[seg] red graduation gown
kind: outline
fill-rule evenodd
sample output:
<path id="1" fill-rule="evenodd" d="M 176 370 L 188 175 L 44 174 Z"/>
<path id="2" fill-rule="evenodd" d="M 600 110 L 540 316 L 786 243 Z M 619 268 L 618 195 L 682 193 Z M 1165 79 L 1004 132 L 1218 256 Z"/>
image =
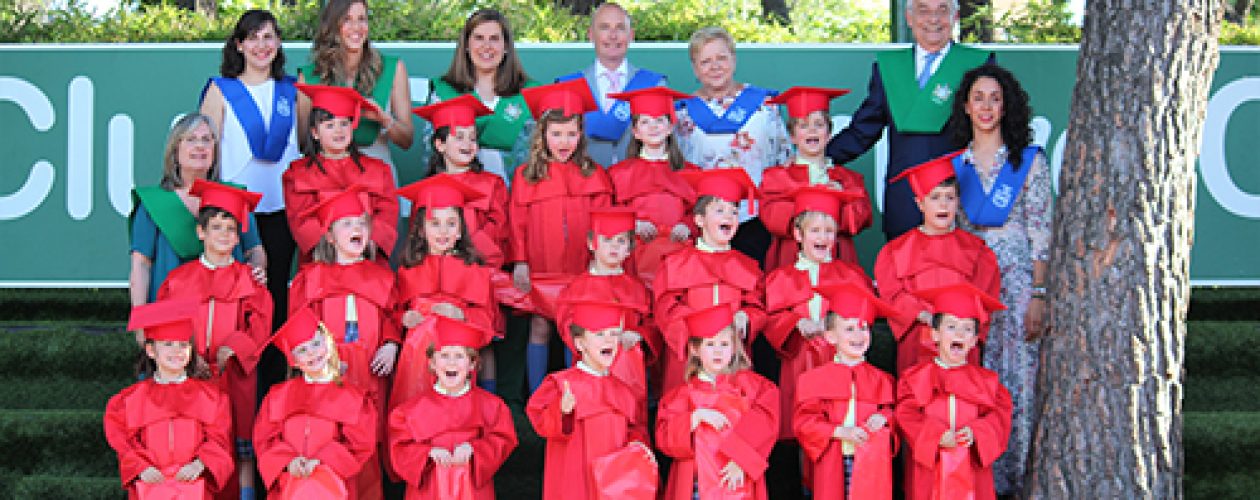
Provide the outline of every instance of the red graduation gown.
<path id="1" fill-rule="evenodd" d="M 899 374 L 921 362 L 932 361 L 937 349 L 931 339 L 930 327 L 914 320 L 922 310 L 930 310 L 929 304 L 915 296 L 916 291 L 967 281 L 994 297 L 1000 296 L 1001 276 L 996 257 L 983 240 L 965 231 L 957 230 L 941 235 L 930 236 L 915 228 L 886 244 L 880 252 L 875 263 L 874 274 L 881 297 L 901 312 L 901 317 L 887 319 L 898 343 L 897 368 Z M 977 331 L 981 343 L 986 339 L 988 326 L 985 322 Z M 969 363 L 978 364 L 980 349 L 973 349 L 969 356 Z"/>
<path id="2" fill-rule="evenodd" d="M 408 309 L 420 312 L 425 320 L 407 332 L 398 359 L 389 406 L 393 408 L 433 386 L 434 380 L 429 368 L 427 349 L 434 341 L 437 333 L 433 328 L 431 307 L 441 303 L 451 303 L 463 311 L 465 321 L 492 331 L 500 331 L 501 320 L 491 284 L 491 267 L 469 264 L 458 258 L 444 255 L 427 257 L 416 266 L 399 268 L 394 296 L 395 302 L 391 308 L 395 318 L 401 319 Z"/>
<path id="3" fill-rule="evenodd" d="M 799 251 L 799 246 L 793 236 L 791 223 L 795 206 L 792 194 L 798 188 L 809 186 L 808 166 L 801 163 L 768 168 L 763 173 L 761 188 L 762 204 L 759 216 L 774 237 L 766 256 L 766 269 L 772 270 L 793 264 Z M 840 210 L 840 217 L 834 258 L 855 264 L 859 261 L 852 238 L 872 224 L 872 206 L 861 174 L 842 166 L 833 166 L 827 170 L 829 179 L 840 183 L 846 192 L 857 194 L 862 197 L 842 203 Z"/>
<path id="4" fill-rule="evenodd" d="M 261 405 L 254 431 L 254 441 L 257 453 L 259 471 L 270 493 L 278 495 L 290 462 L 297 456 L 317 459 L 344 481 L 351 500 L 359 497 L 364 492 L 356 488 L 354 479 L 375 455 L 377 410 L 360 389 L 337 383 L 309 383 L 299 376 L 272 387 Z"/>
<path id="5" fill-rule="evenodd" d="M 996 372 L 970 364 L 949 369 L 942 368 L 935 361 L 928 361 L 910 369 L 898 380 L 896 416 L 899 431 L 910 446 L 912 469 L 906 480 L 906 498 L 914 500 L 931 500 L 937 492 L 939 466 L 947 451 L 939 446 L 940 438 L 949 428 L 948 395 L 953 394 L 956 400 L 956 428 L 971 427 L 975 442 L 965 451 L 957 449 L 966 459 L 958 472 L 964 477 L 970 477 L 975 500 L 995 499 L 992 464 L 1006 449 L 1010 431 L 1012 404 L 1009 392 L 1000 382 Z M 956 499 L 964 491 L 941 492 Z"/>
<path id="6" fill-rule="evenodd" d="M 836 350 L 819 335 L 811 339 L 804 338 L 795 327 L 800 319 L 810 318 L 808 303 L 814 295 L 808 273 L 789 265 L 770 272 L 764 281 L 764 295 L 766 299 L 766 310 L 769 318 L 764 334 L 767 340 L 777 351 L 783 362 L 780 372 L 779 385 L 782 395 L 780 439 L 789 439 L 793 438 L 792 411 L 799 376 L 812 368 L 831 362 Z M 820 264 L 818 280 L 818 286 L 836 285 L 848 282 L 859 284 L 874 292 L 873 286 L 863 270 L 856 264 L 835 260 L 829 263 Z M 827 299 L 823 298 L 821 304 L 819 320 L 823 320 L 829 307 Z"/>
<path id="7" fill-rule="evenodd" d="M 694 377 L 661 398 L 656 430 L 657 445 L 662 452 L 674 458 L 663 499 L 678 500 L 691 499 L 694 486 L 699 485 L 700 499 L 766 499 L 767 493 L 764 474 L 768 465 L 768 458 L 776 440 L 779 415 L 779 392 L 773 383 L 750 370 L 743 370 L 731 375 L 720 375 L 713 384 Z M 732 426 L 718 431 L 702 423 L 693 431 L 690 425 L 692 411 L 698 408 L 714 409 L 726 415 Z M 744 470 L 746 477 L 744 486 L 734 492 L 720 485 L 721 468 L 733 460 Z"/>
<path id="8" fill-rule="evenodd" d="M 509 408 L 498 397 L 475 386 L 462 396 L 446 396 L 430 390 L 394 409 L 389 415 L 389 454 L 393 468 L 407 484 L 407 499 L 441 499 L 439 484 L 441 475 L 451 476 L 453 467 L 441 467 L 431 460 L 428 454 L 433 447 L 441 447 L 450 451 L 459 444 L 468 443 L 473 447 L 472 460 L 465 467 L 474 494 L 468 498 L 487 500 L 495 498 L 494 475 L 518 443 Z"/>
<path id="9" fill-rule="evenodd" d="M 228 399 L 215 383 L 193 379 L 176 384 L 159 384 L 150 379 L 126 387 L 108 401 L 104 417 L 105 438 L 118 455 L 119 473 L 123 487 L 128 490 L 130 498 L 138 498 L 136 488 L 140 473 L 152 466 L 160 470 L 168 482 L 173 480 L 176 472 L 197 457 L 206 466 L 202 476 L 208 494 L 222 488 L 226 482 L 234 481 L 234 447 L 231 441 L 231 411 Z"/>
<path id="10" fill-rule="evenodd" d="M 587 239 L 591 226 L 589 213 L 592 209 L 607 207 L 611 204 L 611 187 L 606 174 L 602 169 L 597 169 L 588 177 L 582 175 L 578 166 L 570 163 L 550 163 L 548 177 L 536 183 L 527 182 L 523 176 L 524 166 L 518 167 L 513 181 L 508 208 L 510 227 L 510 249 L 507 262 L 526 262 L 532 273 L 580 274 L 585 271 L 589 258 Z"/>
<path id="11" fill-rule="evenodd" d="M 393 252 L 398 235 L 399 202 L 394 193 L 396 185 L 389 165 L 378 159 L 361 154 L 359 161 L 363 169 L 362 173 L 350 157 L 339 159 L 319 158 L 324 172 L 308 156 L 293 161 L 281 177 L 285 204 L 285 210 L 291 231 L 300 251 L 301 262 L 309 262 L 312 249 L 328 230 L 317 217 L 306 212 L 323 200 L 343 191 L 352 185 L 359 184 L 366 187 L 367 191 L 363 196 L 371 218 L 371 238 L 384 255 Z"/>
<path id="12" fill-rule="evenodd" d="M 177 267 L 170 273 L 158 292 L 157 299 L 182 298 L 198 300 L 201 304 L 198 314 L 193 318 L 195 346 L 198 354 L 209 363 L 216 379 L 229 398 L 232 410 L 234 437 L 248 440 L 252 433 L 257 395 L 257 377 L 254 370 L 262 351 L 269 341 L 271 334 L 273 303 L 269 291 L 254 280 L 250 266 L 237 262 L 211 270 L 198 259 Z M 218 349 L 225 346 L 231 348 L 234 353 L 224 372 L 219 373 L 216 362 Z M 214 301 L 214 319 L 210 321 L 210 303 Z M 207 337 L 207 325 L 212 330 Z"/>
<path id="13" fill-rule="evenodd" d="M 464 214 L 470 240 L 490 268 L 501 268 L 505 261 L 508 245 L 508 190 L 502 177 L 494 173 L 469 171 L 462 173 L 446 173 L 437 175 L 448 175 L 481 194 L 480 198 L 464 203 Z"/>
<path id="14" fill-rule="evenodd" d="M 608 168 L 608 175 L 612 184 L 615 205 L 634 209 L 637 220 L 651 222 L 655 227 L 658 235 L 653 240 L 645 242 L 641 240 L 637 242 L 627 263 L 627 269 L 632 269 L 650 286 L 662 260 L 667 255 L 687 244 L 672 241 L 669 236 L 673 228 L 680 223 L 690 226 L 693 236 L 697 233 L 688 211 L 697 199 L 694 190 L 671 167 L 667 160 L 648 160 L 640 158 L 629 158 Z M 701 169 L 690 162 L 684 164 L 683 171 Z"/>
<path id="15" fill-rule="evenodd" d="M 653 287 L 655 302 L 653 315 L 662 334 L 667 350 L 661 357 L 664 372 L 662 389 L 667 391 L 683 383 L 683 375 L 687 353 L 688 332 L 683 319 L 692 312 L 721 303 L 733 304 L 746 313 L 749 321 L 746 345 L 751 346 L 756 335 L 767 323 L 760 283 L 762 276 L 758 263 L 737 251 L 705 252 L 689 245 L 666 257 L 662 263 Z"/>
<path id="16" fill-rule="evenodd" d="M 866 362 L 851 367 L 840 363 L 829 362 L 802 374 L 794 403 L 793 419 L 796 436 L 812 465 L 813 475 L 812 492 L 816 498 L 843 499 L 850 497 L 860 499 L 892 499 L 892 458 L 897 447 L 894 431 L 894 382 L 890 375 Z M 874 413 L 882 414 L 888 421 L 886 426 L 872 435 L 866 443 L 856 448 L 849 495 L 844 490 L 844 459 L 842 441 L 833 438 L 834 429 L 844 424 L 850 399 L 854 399 L 854 425 L 862 427 Z"/>
<path id="17" fill-rule="evenodd" d="M 545 499 L 571 499 L 580 500 L 595 497 L 596 485 L 592 475 L 591 461 L 622 449 L 631 442 L 649 443 L 645 421 L 639 417 L 646 402 L 636 397 L 631 389 L 614 377 L 591 375 L 576 366 L 549 374 L 529 399 L 526 409 L 526 413 L 536 433 L 547 441 L 545 453 L 543 495 Z M 577 401 L 573 414 L 564 415 L 559 408 L 565 382 L 569 383 Z"/>

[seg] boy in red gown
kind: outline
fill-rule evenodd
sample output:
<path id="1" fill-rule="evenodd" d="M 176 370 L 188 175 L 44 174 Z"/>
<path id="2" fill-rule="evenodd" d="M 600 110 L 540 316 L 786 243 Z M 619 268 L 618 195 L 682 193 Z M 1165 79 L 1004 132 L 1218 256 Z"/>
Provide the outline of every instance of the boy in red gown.
<path id="1" fill-rule="evenodd" d="M 1005 308 L 998 300 L 968 284 L 962 283 L 922 291 L 921 295 L 932 303 L 932 339 L 937 342 L 938 356 L 906 371 L 898 382 L 896 414 L 897 425 L 910 450 L 907 460 L 906 499 L 927 500 L 939 498 L 968 498 L 990 500 L 995 498 L 992 464 L 1005 451 L 1010 433 L 1012 403 L 1009 392 L 1000 382 L 995 372 L 969 363 L 969 353 L 977 346 L 979 325 L 987 320 L 990 312 Z"/>

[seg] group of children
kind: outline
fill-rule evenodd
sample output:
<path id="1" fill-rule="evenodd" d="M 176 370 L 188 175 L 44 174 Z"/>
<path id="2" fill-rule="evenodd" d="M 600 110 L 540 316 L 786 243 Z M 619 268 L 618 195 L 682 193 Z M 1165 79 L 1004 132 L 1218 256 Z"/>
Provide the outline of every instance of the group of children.
<path id="1" fill-rule="evenodd" d="M 596 107 L 587 83 L 577 80 L 523 90 L 537 125 L 528 162 L 516 170 L 511 186 L 478 165 L 476 118 L 490 112 L 470 95 L 415 109 L 434 126 L 435 175 L 396 190 L 386 164 L 357 152 L 351 139 L 364 99 L 350 88 L 298 85 L 312 99 L 311 132 L 318 152 L 294 162 L 284 176 L 284 192 L 302 263 L 290 289 L 288 321 L 272 336 L 270 296 L 230 254 L 258 196 L 231 186 L 198 180 L 203 255 L 173 272 L 154 303 L 133 309 L 130 328 L 144 331 L 145 377 L 108 402 L 106 436 L 119 455 L 121 479 L 135 497 L 230 498 L 251 489 L 255 464 L 268 490 L 282 498 L 379 498 L 383 472 L 407 483 L 408 498 L 494 498 L 493 475 L 518 443 L 509 408 L 496 395 L 492 342 L 503 334 L 506 314 L 531 314 L 526 359 L 530 397 L 523 410 L 538 435 L 546 439 L 544 498 L 766 498 L 768 455 L 778 439 L 797 439 L 804 453 L 805 483 L 817 498 L 891 498 L 893 457 L 905 441 L 908 498 L 993 497 L 989 465 L 1005 449 L 1011 409 L 1009 396 L 993 373 L 975 365 L 974 354 L 996 302 L 996 264 L 983 243 L 952 226 L 958 198 L 948 161 L 932 161 L 907 172 L 926 217 L 922 228 L 888 244 L 875 265 L 881 299 L 857 262 L 850 238 L 870 223 L 870 204 L 860 175 L 825 161 L 829 100 L 843 91 L 796 87 L 772 99 L 788 108 L 797 161 L 767 170 L 760 191 L 741 168 L 703 171 L 683 159 L 673 135 L 675 100 L 688 96 L 660 86 L 612 95 L 630 103 L 633 137 L 630 159 L 604 169 L 585 155 L 582 115 Z M 742 210 L 757 211 L 777 239 L 766 268 L 730 247 Z M 898 380 L 865 362 L 872 321 L 887 316 L 899 343 Z M 271 389 L 255 412 L 253 368 L 268 342 L 285 354 L 295 376 Z M 763 334 L 784 362 L 778 385 L 751 371 L 749 352 L 756 336 Z M 568 349 L 570 368 L 547 374 L 552 326 Z M 402 245 L 395 230 L 401 195 L 415 206 Z M 654 449 L 673 459 L 662 485 Z M 661 394 L 650 433 L 648 394 Z"/>

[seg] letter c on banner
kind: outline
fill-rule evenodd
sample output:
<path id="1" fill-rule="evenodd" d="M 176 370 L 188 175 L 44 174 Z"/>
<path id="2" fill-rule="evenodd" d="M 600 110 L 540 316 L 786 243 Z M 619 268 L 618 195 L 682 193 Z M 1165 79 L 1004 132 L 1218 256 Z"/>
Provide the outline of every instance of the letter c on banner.
<path id="1" fill-rule="evenodd" d="M 55 170 L 49 161 L 42 159 L 34 163 L 29 175 L 23 185 L 13 193 L 0 195 L 0 220 L 11 220 L 23 217 L 39 207 L 48 196 L 55 180 Z M 0 77 L 0 101 L 12 101 L 26 114 L 34 128 L 42 133 L 48 131 L 55 122 L 55 115 L 51 101 L 38 87 L 23 79 L 12 77 Z"/>
<path id="2" fill-rule="evenodd" d="M 1243 192 L 1230 176 L 1225 148 L 1226 132 L 1229 119 L 1233 112 L 1242 104 L 1249 101 L 1260 100 L 1260 77 L 1247 77 L 1233 81 L 1220 88 L 1209 101 L 1203 133 L 1203 147 L 1199 162 L 1199 167 L 1207 190 L 1225 210 L 1240 217 L 1260 220 L 1260 195 Z"/>

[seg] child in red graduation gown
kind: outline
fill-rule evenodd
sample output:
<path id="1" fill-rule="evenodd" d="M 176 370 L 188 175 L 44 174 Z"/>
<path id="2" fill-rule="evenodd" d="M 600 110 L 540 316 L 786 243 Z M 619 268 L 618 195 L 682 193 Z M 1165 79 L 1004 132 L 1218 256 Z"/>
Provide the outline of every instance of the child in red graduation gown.
<path id="1" fill-rule="evenodd" d="M 433 127 L 432 144 L 433 152 L 430 162 L 430 171 L 459 181 L 480 195 L 466 199 L 463 210 L 470 242 L 488 266 L 498 269 L 504 265 L 508 242 L 508 218 L 507 209 L 508 191 L 502 176 L 485 171 L 477 157 L 479 147 L 475 119 L 493 113 L 472 95 L 463 95 L 456 98 L 413 109 L 414 113 L 429 121 Z"/>
<path id="2" fill-rule="evenodd" d="M 234 481 L 230 406 L 228 398 L 216 384 L 193 376 L 197 356 L 192 347 L 193 330 L 192 319 L 197 314 L 198 302 L 191 300 L 167 299 L 132 309 L 128 330 L 143 329 L 145 334 L 143 380 L 124 389 L 108 401 L 105 412 L 104 429 L 106 440 L 118 455 L 120 479 L 130 498 L 202 498 Z"/>
<path id="3" fill-rule="evenodd" d="M 514 264 L 513 281 L 521 291 L 526 292 L 543 280 L 565 282 L 584 271 L 589 260 L 585 240 L 590 228 L 590 210 L 609 206 L 611 202 L 611 187 L 606 174 L 586 153 L 583 131 L 583 113 L 596 110 L 595 101 L 585 80 L 579 79 L 560 83 L 523 89 L 522 93 L 537 122 L 527 163 L 516 170 L 508 208 L 511 231 L 511 242 L 508 261 Z M 531 391 L 538 387 L 547 369 L 551 327 L 542 316 L 531 318 L 529 343 L 526 348 L 527 383 Z"/>
<path id="4" fill-rule="evenodd" d="M 526 413 L 537 434 L 547 440 L 544 467 L 543 498 L 580 500 L 591 498 L 650 499 L 655 497 L 657 483 L 655 458 L 648 446 L 647 424 L 641 417 L 646 402 L 617 377 L 610 376 L 609 369 L 620 351 L 623 327 L 626 323 L 627 308 L 614 302 L 586 302 L 573 304 L 573 323 L 571 333 L 579 360 L 573 367 L 548 375 L 528 401 Z"/>
<path id="5" fill-rule="evenodd" d="M 191 187 L 190 193 L 201 198 L 201 206 L 197 220 L 196 233 L 203 242 L 203 252 L 198 260 L 181 265 L 170 273 L 158 292 L 157 299 L 180 298 L 198 301 L 200 307 L 193 319 L 194 348 L 201 359 L 209 359 L 211 372 L 231 402 L 236 456 L 239 463 L 239 481 L 225 485 L 220 496 L 226 498 L 253 498 L 254 458 L 250 441 L 257 398 L 257 377 L 254 370 L 270 336 L 273 310 L 272 299 L 267 288 L 255 282 L 253 267 L 233 260 L 232 251 L 240 238 L 240 231 L 248 229 L 249 216 L 261 195 L 210 181 L 196 180 Z"/>
<path id="6" fill-rule="evenodd" d="M 493 269 L 487 266 L 473 247 L 464 215 L 469 212 L 468 205 L 479 199 L 482 194 L 449 175 L 438 175 L 399 189 L 399 195 L 411 200 L 416 208 L 403 257 L 403 266 L 398 270 L 393 309 L 407 333 L 398 361 L 390 402 L 392 408 L 431 388 L 434 380 L 429 365 L 428 351 L 435 338 L 434 319 L 440 316 L 467 322 L 487 331 L 499 331 L 501 320 L 491 285 Z M 483 386 L 492 391 L 494 378 L 493 349 L 486 347 L 481 354 L 482 368 L 479 373 Z"/>
<path id="7" fill-rule="evenodd" d="M 930 333 L 931 316 L 927 303 L 919 295 L 920 290 L 958 283 L 970 283 L 993 297 L 999 295 L 1001 283 L 996 257 L 983 240 L 968 232 L 956 229 L 956 216 L 959 206 L 957 185 L 951 160 L 956 152 L 905 170 L 896 180 L 906 176 L 916 197 L 915 202 L 924 215 L 924 224 L 887 243 L 877 255 L 874 273 L 881 297 L 893 305 L 902 314 L 888 321 L 898 345 L 897 372 L 901 374 L 914 365 L 932 359 L 935 355 L 935 346 Z M 987 320 L 979 324 L 978 339 L 983 344 L 988 326 Z M 979 364 L 979 349 L 971 351 L 971 363 Z"/>
<path id="8" fill-rule="evenodd" d="M 267 485 L 269 498 L 313 500 L 332 499 L 361 499 L 371 494 L 356 486 L 355 479 L 363 469 L 371 467 L 377 445 L 377 409 L 365 393 L 342 380 L 342 363 L 330 333 L 309 309 L 301 309 L 290 314 L 288 322 L 276 333 L 273 342 L 286 356 L 289 363 L 300 371 L 299 376 L 272 387 L 260 406 L 254 432 L 261 476 Z"/>
<path id="9" fill-rule="evenodd" d="M 638 239 L 632 253 L 630 269 L 650 286 L 662 259 L 670 253 L 686 245 L 695 232 L 686 213 L 695 201 L 694 191 L 677 173 L 684 170 L 698 171 L 699 167 L 685 160 L 673 132 L 676 122 L 673 101 L 691 96 L 663 87 L 651 87 L 627 92 L 608 94 L 612 98 L 628 101 L 631 114 L 631 138 L 627 159 L 609 167 L 608 174 L 613 186 L 615 204 L 633 209 L 636 216 L 634 231 Z"/>
<path id="10" fill-rule="evenodd" d="M 988 500 L 995 498 L 992 464 L 1005 451 L 1010 432 L 1012 402 L 1008 390 L 1001 384 L 997 373 L 970 363 L 968 354 L 977 346 L 979 325 L 986 321 L 990 311 L 1005 309 L 998 300 L 969 284 L 958 283 L 948 286 L 922 291 L 921 295 L 932 304 L 933 313 L 931 336 L 937 342 L 938 356 L 906 371 L 898 381 L 896 415 L 897 427 L 911 449 L 907 460 L 906 499 L 927 500 L 941 498 L 970 498 Z"/>
<path id="11" fill-rule="evenodd" d="M 291 315 L 300 310 L 308 309 L 315 313 L 331 334 L 341 359 L 347 364 L 344 375 L 346 384 L 362 390 L 372 401 L 374 408 L 385 408 L 387 377 L 392 373 L 401 339 L 391 308 L 395 303 L 393 296 L 394 276 L 388 267 L 366 260 L 372 229 L 368 222 L 367 212 L 356 190 L 352 189 L 327 199 L 311 209 L 312 215 L 325 227 L 326 233 L 313 252 L 315 262 L 302 267 L 292 282 L 289 302 Z M 357 478 L 359 493 L 375 499 L 380 491 L 380 469 L 375 458 Z M 381 412 L 377 437 L 383 441 L 384 416 Z"/>
<path id="12" fill-rule="evenodd" d="M 837 242 L 833 250 L 833 257 L 857 265 L 858 258 L 852 238 L 871 225 L 872 219 L 871 203 L 861 174 L 840 165 L 832 165 L 825 155 L 825 148 L 831 135 L 831 121 L 828 113 L 830 99 L 848 94 L 848 89 L 832 89 L 808 87 L 792 87 L 767 102 L 786 105 L 789 117 L 787 126 L 797 154 L 792 163 L 768 168 L 763 173 L 761 188 L 763 199 L 761 218 L 774 237 L 766 256 L 765 269 L 770 270 L 793 265 L 799 248 L 798 243 L 793 237 L 793 192 L 801 187 L 822 185 L 851 194 L 842 202 L 837 219 Z"/>
<path id="13" fill-rule="evenodd" d="M 893 427 L 894 383 L 890 375 L 865 362 L 865 354 L 871 342 L 870 325 L 877 316 L 896 314 L 895 310 L 875 297 L 869 288 L 850 282 L 818 289 L 828 302 L 826 327 L 821 336 L 836 349 L 833 359 L 800 375 L 794 403 L 793 420 L 795 434 L 812 466 L 810 490 L 815 498 L 888 500 L 892 498 L 892 458 L 897 448 Z"/>
<path id="14" fill-rule="evenodd" d="M 672 500 L 701 499 L 765 499 L 768 495 L 765 474 L 770 453 L 776 440 L 779 416 L 779 392 L 773 383 L 752 371 L 749 360 L 732 326 L 733 310 L 730 305 L 722 304 L 692 313 L 686 320 L 689 334 L 686 383 L 667 393 L 661 400 L 656 429 L 657 444 L 664 453 L 674 458 L 663 498 Z"/>
<path id="15" fill-rule="evenodd" d="M 793 265 L 786 265 L 770 272 L 765 278 L 764 291 L 768 321 L 764 334 L 767 340 L 777 351 L 783 361 L 778 383 L 783 396 L 780 439 L 792 439 L 792 409 L 798 376 L 812 368 L 830 362 L 835 350 L 821 335 L 825 329 L 824 323 L 828 300 L 813 290 L 818 287 L 851 282 L 874 292 L 870 280 L 858 265 L 832 257 L 837 240 L 837 223 L 844 205 L 854 195 L 825 186 L 806 186 L 795 191 L 792 224 L 792 234 L 800 250 Z"/>
<path id="16" fill-rule="evenodd" d="M 282 186 L 290 229 L 298 246 L 301 264 L 310 262 L 314 248 L 323 238 L 327 229 L 310 209 L 323 201 L 355 185 L 362 187 L 361 196 L 369 209 L 372 238 L 370 245 L 370 257 L 385 263 L 397 240 L 399 204 L 393 193 L 396 186 L 390 166 L 379 159 L 360 154 L 352 139 L 365 99 L 354 89 L 345 87 L 297 84 L 298 89 L 311 98 L 312 108 L 309 117 L 313 151 L 292 163 L 282 176 Z"/>
<path id="17" fill-rule="evenodd" d="M 730 242 L 739 226 L 738 202 L 755 199 L 757 189 L 743 168 L 727 168 L 704 171 L 680 173 L 698 195 L 693 220 L 701 233 L 694 243 L 667 256 L 658 271 L 653 287 L 655 303 L 654 316 L 663 335 L 668 352 L 662 354 L 663 372 L 662 390 L 667 391 L 682 384 L 689 336 L 683 319 L 692 312 L 718 304 L 729 304 L 736 308 L 734 327 L 745 347 L 749 347 L 766 322 L 764 303 L 760 288 L 761 272 L 757 262 L 737 251 L 731 249 Z"/>
<path id="18" fill-rule="evenodd" d="M 471 384 L 472 372 L 477 364 L 478 354 L 494 333 L 473 324 L 435 316 L 433 320 L 437 334 L 429 349 L 428 367 L 436 381 L 427 391 L 394 409 L 389 416 L 389 454 L 393 469 L 407 482 L 407 499 L 464 500 L 487 500 L 495 498 L 494 475 L 516 446 L 517 439 L 510 410 L 500 398 Z"/>

